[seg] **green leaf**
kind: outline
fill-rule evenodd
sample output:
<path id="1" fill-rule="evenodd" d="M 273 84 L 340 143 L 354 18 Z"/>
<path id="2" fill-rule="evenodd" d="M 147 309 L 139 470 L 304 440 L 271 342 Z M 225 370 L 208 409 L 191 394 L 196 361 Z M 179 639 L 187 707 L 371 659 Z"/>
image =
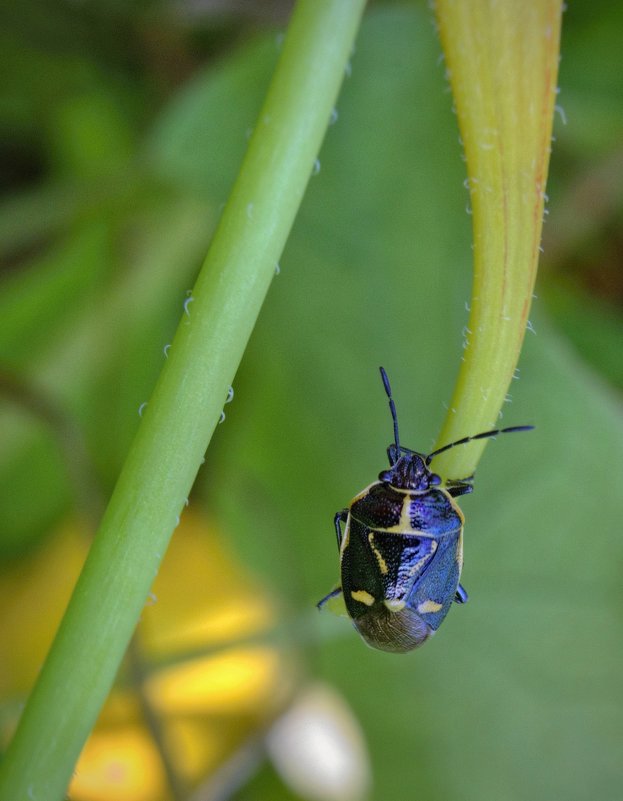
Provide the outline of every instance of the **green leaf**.
<path id="1" fill-rule="evenodd" d="M 551 280 L 547 287 L 546 300 L 549 311 L 565 334 L 577 349 L 578 353 L 606 379 L 619 389 L 623 388 L 623 365 L 620 355 L 620 345 L 623 338 L 623 319 L 620 313 L 616 313 L 615 307 L 593 298 L 588 297 L 569 282 L 560 281 L 555 283 Z"/>
<path id="2" fill-rule="evenodd" d="M 156 201 L 148 192 L 121 227 L 106 225 L 107 210 L 102 210 L 96 220 L 77 227 L 55 248 L 4 283 L 0 307 L 0 357 L 15 375 L 25 376 L 33 390 L 71 421 L 78 436 L 85 439 L 92 462 L 77 471 L 87 482 L 99 478 L 106 487 L 113 482 L 139 423 L 138 408 L 149 396 L 164 359 L 163 348 L 170 339 L 208 241 L 206 226 L 209 210 L 206 204 L 190 197 L 167 196 Z M 29 546 L 66 509 L 69 498 L 81 492 L 70 482 L 67 467 L 76 454 L 65 452 L 64 433 L 21 411 L 11 402 L 0 406 L 0 554 Z M 121 264 L 115 253 L 130 229 L 133 247 Z M 28 497 L 28 504 L 18 503 L 23 494 Z"/>

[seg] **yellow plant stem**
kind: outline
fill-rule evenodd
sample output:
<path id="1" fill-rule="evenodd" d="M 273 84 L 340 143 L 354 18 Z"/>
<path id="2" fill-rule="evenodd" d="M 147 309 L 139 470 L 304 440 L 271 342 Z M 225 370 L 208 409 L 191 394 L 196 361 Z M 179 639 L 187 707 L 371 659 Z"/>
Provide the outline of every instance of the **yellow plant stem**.
<path id="1" fill-rule="evenodd" d="M 463 358 L 450 407 L 436 447 L 481 431 L 530 420 L 501 421 L 499 414 L 515 371 L 526 330 L 538 262 L 556 90 L 562 0 L 436 0 L 436 13 L 466 157 L 474 236 L 474 276 L 469 318 L 466 328 Z M 446 476 L 460 478 L 472 475 L 487 441 L 480 441 L 447 452 L 435 460 L 435 470 Z"/>

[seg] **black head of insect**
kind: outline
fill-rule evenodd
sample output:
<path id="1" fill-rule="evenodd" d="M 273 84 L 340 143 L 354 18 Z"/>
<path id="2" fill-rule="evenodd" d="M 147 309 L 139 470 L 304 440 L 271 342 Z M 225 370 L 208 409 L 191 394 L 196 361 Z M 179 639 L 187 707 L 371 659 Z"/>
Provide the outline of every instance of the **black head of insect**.
<path id="1" fill-rule="evenodd" d="M 474 440 L 496 437 L 498 434 L 532 430 L 534 426 L 516 426 L 492 430 L 465 437 L 444 446 L 428 454 L 423 454 L 404 447 L 400 445 L 396 407 L 392 395 L 390 383 L 384 368 L 380 366 L 380 371 L 385 391 L 387 395 L 393 423 L 394 442 L 389 445 L 387 451 L 390 468 L 379 473 L 379 480 L 399 489 L 405 489 L 417 491 L 425 491 L 442 483 L 441 477 L 430 470 L 429 466 L 433 458 L 441 453 Z"/>

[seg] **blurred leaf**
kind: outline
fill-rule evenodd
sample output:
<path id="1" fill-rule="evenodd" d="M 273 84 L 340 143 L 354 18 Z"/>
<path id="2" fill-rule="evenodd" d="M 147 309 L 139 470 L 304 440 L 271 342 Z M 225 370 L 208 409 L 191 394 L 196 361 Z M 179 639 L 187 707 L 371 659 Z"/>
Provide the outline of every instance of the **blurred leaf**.
<path id="1" fill-rule="evenodd" d="M 168 106 L 155 127 L 146 148 L 151 165 L 157 174 L 174 184 L 206 193 L 208 197 L 223 203 L 244 154 L 251 129 L 255 121 L 274 66 L 279 54 L 278 39 L 260 39 L 246 46 L 243 57 L 234 58 L 206 70 L 192 81 Z M 218 151 L 212 151 L 218 141 Z"/>
<path id="2" fill-rule="evenodd" d="M 623 151 L 623 118 L 617 113 L 623 93 L 623 75 L 615 66 L 619 35 L 623 22 L 623 6 L 599 0 L 595 5 L 571 4 L 564 15 L 560 83 L 559 114 L 555 124 L 555 141 L 549 181 L 550 214 L 544 228 L 543 263 L 547 276 L 540 289 L 556 321 L 582 356 L 608 380 L 620 387 L 620 367 L 615 363 L 622 318 L 623 284 L 621 266 L 621 222 L 623 218 Z"/>
<path id="3" fill-rule="evenodd" d="M 561 89 L 560 103 L 567 125 L 557 125 L 556 132 L 562 150 L 572 149 L 578 154 L 591 155 L 606 152 L 620 145 L 621 117 L 617 112 L 618 103 L 623 96 L 623 72 L 615 67 L 620 43 L 620 32 L 623 27 L 623 6 L 603 0 L 589 5 L 580 3 L 568 5 L 563 21 L 562 55 L 559 78 Z"/>
<path id="4" fill-rule="evenodd" d="M 581 356 L 597 370 L 603 378 L 619 389 L 623 389 L 623 364 L 621 358 L 621 343 L 623 339 L 623 319 L 614 308 L 607 305 L 582 293 L 570 282 L 557 281 L 548 283 L 546 298 L 549 310 L 557 323 Z"/>
<path id="5" fill-rule="evenodd" d="M 148 399 L 164 357 L 163 348 L 175 328 L 188 289 L 192 284 L 209 235 L 209 209 L 204 202 L 168 194 L 161 198 L 148 194 L 124 225 L 108 227 L 103 220 L 79 228 L 61 246 L 8 282 L 4 328 L 0 322 L 0 350 L 13 370 L 35 378 L 36 391 L 74 421 L 88 445 L 94 464 L 106 487 L 113 482 L 139 422 L 138 409 Z M 41 422 L 8 406 L 0 415 L 0 486 L 7 491 L 0 493 L 0 550 L 14 551 L 39 536 L 66 507 L 67 495 L 77 489 L 68 485 L 67 473 L 59 467 L 59 449 L 64 448 L 60 432 L 53 429 L 42 431 Z M 25 508 L 16 505 L 17 485 L 30 499 Z"/>
<path id="6" fill-rule="evenodd" d="M 7 557 L 26 549 L 42 536 L 68 508 L 71 500 L 67 471 L 56 441 L 49 430 L 37 423 L 33 424 L 33 418 L 3 404 L 0 408 L 0 429 L 4 452 L 0 472 L 0 507 L 2 514 L 0 525 L 0 563 Z M 14 431 L 14 439 L 9 433 Z"/>
<path id="7" fill-rule="evenodd" d="M 65 328 L 73 324 L 87 298 L 94 300 L 94 290 L 98 289 L 111 266 L 111 247 L 109 226 L 102 220 L 97 220 L 74 232 L 26 268 L 4 279 L 0 299 L 0 358 L 3 363 L 16 366 L 33 359 Z"/>
<path id="8" fill-rule="evenodd" d="M 55 110 L 52 126 L 53 156 L 60 174 L 95 179 L 125 165 L 133 151 L 132 133 L 115 100 L 100 93 L 89 92 L 81 96 L 70 97 Z"/>

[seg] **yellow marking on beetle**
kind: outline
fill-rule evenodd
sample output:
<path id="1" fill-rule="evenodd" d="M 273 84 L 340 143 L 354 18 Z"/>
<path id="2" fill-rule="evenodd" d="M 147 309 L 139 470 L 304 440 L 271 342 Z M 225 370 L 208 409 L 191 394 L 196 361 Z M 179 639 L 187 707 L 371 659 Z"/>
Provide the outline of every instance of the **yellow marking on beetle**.
<path id="1" fill-rule="evenodd" d="M 352 499 L 349 505 L 349 509 L 358 501 L 367 496 L 372 488 L 382 483 L 379 481 L 375 481 L 366 487 Z"/>
<path id="2" fill-rule="evenodd" d="M 351 591 L 351 596 L 354 600 L 364 604 L 368 606 L 372 606 L 375 602 L 375 598 L 368 592 L 364 590 L 358 590 L 356 591 Z"/>
<path id="3" fill-rule="evenodd" d="M 412 529 L 410 512 L 411 510 L 411 498 L 407 491 L 400 490 L 405 497 L 402 502 L 400 517 L 399 521 L 395 525 L 387 527 L 387 532 L 406 533 L 417 533 Z"/>
<path id="4" fill-rule="evenodd" d="M 377 560 L 381 574 L 386 575 L 388 572 L 388 567 L 380 551 L 375 547 L 374 540 L 374 536 L 373 532 L 369 532 L 368 536 L 368 540 L 371 548 Z"/>
<path id="5" fill-rule="evenodd" d="M 463 563 L 463 534 L 461 529 L 458 540 L 457 546 L 456 557 L 456 561 L 458 565 L 459 571 L 459 576 L 462 569 Z"/>
<path id="6" fill-rule="evenodd" d="M 417 606 L 418 613 L 422 614 L 439 612 L 442 609 L 443 605 L 430 599 L 428 599 Z"/>
<path id="7" fill-rule="evenodd" d="M 402 600 L 392 599 L 385 599 L 384 604 L 389 611 L 394 613 L 401 611 L 405 607 L 406 601 Z"/>
<path id="8" fill-rule="evenodd" d="M 340 551 L 340 559 L 349 544 L 350 536 L 350 525 L 351 517 L 349 512 L 345 526 L 342 536 Z"/>
<path id="9" fill-rule="evenodd" d="M 463 513 L 456 500 L 448 494 L 447 490 L 442 490 L 447 497 L 450 502 L 454 512 L 458 515 L 461 523 L 461 527 L 464 526 L 465 519 Z"/>
<path id="10" fill-rule="evenodd" d="M 401 530 L 407 532 L 412 530 L 411 521 L 411 509 L 412 501 L 410 496 L 406 496 L 403 501 L 401 512 L 400 521 Z"/>

